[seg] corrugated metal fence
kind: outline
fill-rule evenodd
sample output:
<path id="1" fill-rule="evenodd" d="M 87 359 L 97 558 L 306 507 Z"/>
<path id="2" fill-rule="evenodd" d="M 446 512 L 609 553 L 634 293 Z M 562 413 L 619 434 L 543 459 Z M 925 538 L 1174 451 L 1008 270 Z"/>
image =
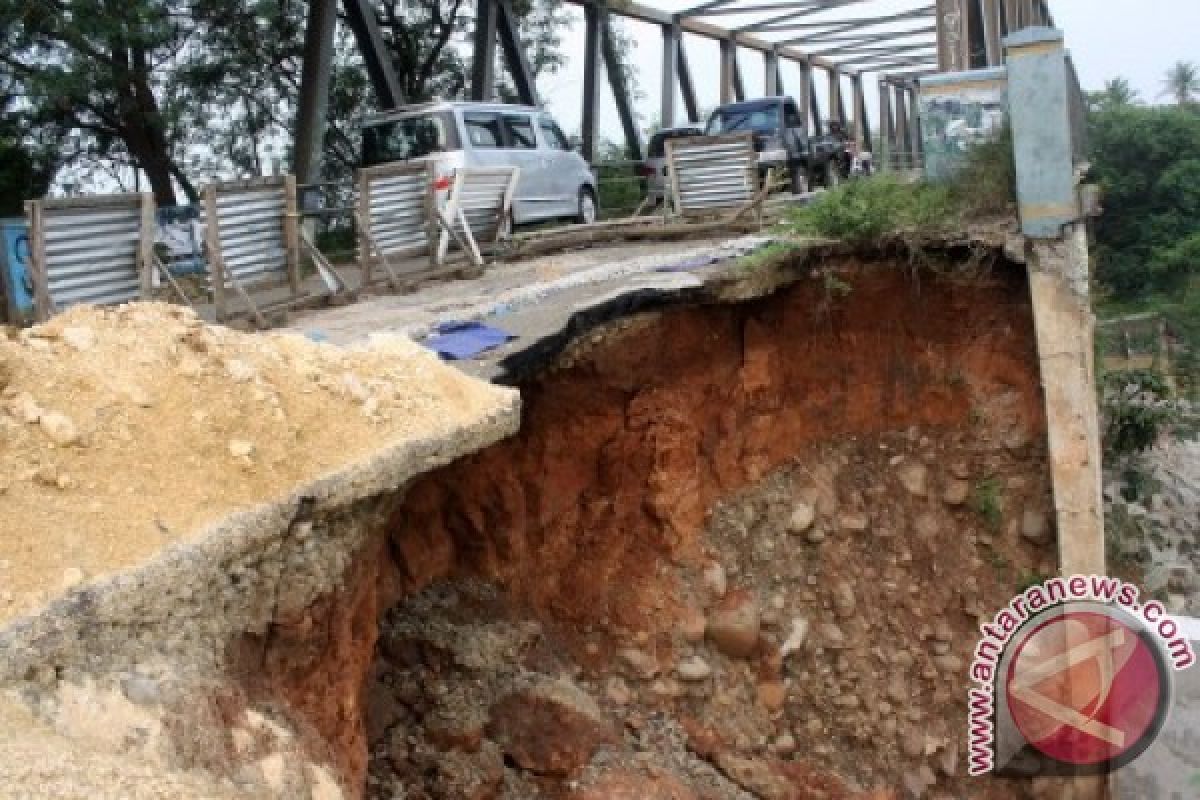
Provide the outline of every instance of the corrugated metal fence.
<path id="1" fill-rule="evenodd" d="M 32 271 L 37 319 L 43 320 L 68 307 L 84 303 L 106 305 L 132 301 L 144 296 L 148 288 L 154 217 L 153 197 L 148 194 L 122 194 L 110 196 L 32 201 L 29 205 Z"/>
<path id="2" fill-rule="evenodd" d="M 373 283 L 376 266 L 382 265 L 394 279 L 402 275 L 393 268 L 393 261 L 429 254 L 434 234 L 432 168 L 428 163 L 414 164 L 392 164 L 360 170 L 358 177 L 358 201 L 359 257 L 365 286 Z M 408 264 L 406 272 L 425 272 L 418 262 Z"/>
<path id="3" fill-rule="evenodd" d="M 246 293 L 287 286 L 293 300 L 299 293 L 298 234 L 294 177 L 286 176 L 212 185 L 204 189 L 204 220 L 211 282 L 217 317 L 221 321 L 227 316 L 226 291 L 233 288 Z"/>
<path id="4" fill-rule="evenodd" d="M 745 208 L 754 201 L 758 188 L 758 162 L 751 133 L 743 134 L 670 140 L 666 144 L 668 174 L 676 212 L 684 216 L 708 215 L 718 212 Z"/>

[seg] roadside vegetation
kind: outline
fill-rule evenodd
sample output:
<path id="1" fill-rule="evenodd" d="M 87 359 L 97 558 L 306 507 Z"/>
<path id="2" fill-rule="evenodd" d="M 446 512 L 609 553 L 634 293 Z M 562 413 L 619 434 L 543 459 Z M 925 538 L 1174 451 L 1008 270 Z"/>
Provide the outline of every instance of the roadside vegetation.
<path id="1" fill-rule="evenodd" d="M 1015 168 L 1012 155 L 1011 134 L 1007 131 L 995 140 L 977 145 L 968 156 L 962 169 L 954 179 L 944 182 L 906 180 L 894 174 L 884 174 L 871 179 L 850 181 L 837 189 L 825 193 L 810 205 L 796 210 L 786 224 L 792 233 L 838 239 L 857 244 L 873 244 L 890 237 L 934 235 L 959 229 L 964 223 L 1013 213 L 1015 198 Z"/>

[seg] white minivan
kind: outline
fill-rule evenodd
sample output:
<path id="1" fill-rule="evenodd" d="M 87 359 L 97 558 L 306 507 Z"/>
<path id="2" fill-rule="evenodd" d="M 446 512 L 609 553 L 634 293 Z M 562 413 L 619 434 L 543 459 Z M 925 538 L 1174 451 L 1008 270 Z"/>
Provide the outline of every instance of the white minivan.
<path id="1" fill-rule="evenodd" d="M 439 181 L 452 175 L 457 168 L 513 166 L 520 169 L 513 207 L 513 225 L 568 218 L 584 224 L 595 222 L 598 216 L 596 179 L 587 162 L 575 151 L 550 113 L 528 106 L 463 102 L 441 102 L 407 107 L 366 117 L 362 122 L 362 166 L 366 167 L 398 161 L 432 160 Z"/>

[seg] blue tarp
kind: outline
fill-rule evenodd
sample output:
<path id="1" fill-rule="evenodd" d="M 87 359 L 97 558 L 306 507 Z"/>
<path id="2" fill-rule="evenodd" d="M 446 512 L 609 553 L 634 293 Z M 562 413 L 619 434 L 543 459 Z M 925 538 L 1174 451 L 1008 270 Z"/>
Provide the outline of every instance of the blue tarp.
<path id="1" fill-rule="evenodd" d="M 472 358 L 484 352 L 502 345 L 518 337 L 505 331 L 476 322 L 448 322 L 438 326 L 436 335 L 425 340 L 424 346 L 435 351 L 443 358 L 449 360 L 460 360 Z"/>

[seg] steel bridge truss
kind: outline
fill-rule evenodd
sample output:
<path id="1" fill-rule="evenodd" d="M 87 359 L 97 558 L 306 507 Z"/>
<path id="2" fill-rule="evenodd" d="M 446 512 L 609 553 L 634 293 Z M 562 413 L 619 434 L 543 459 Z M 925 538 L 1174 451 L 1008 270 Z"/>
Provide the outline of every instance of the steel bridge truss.
<path id="1" fill-rule="evenodd" d="M 864 92 L 864 77 L 875 74 L 879 82 L 878 136 L 884 147 L 903 167 L 919 164 L 920 136 L 916 92 L 918 79 L 931 74 L 997 66 L 1003 63 L 1002 37 L 1025 27 L 1054 24 L 1045 0 L 909 0 L 910 8 L 880 13 L 881 0 L 710 0 L 674 13 L 627 0 L 567 0 L 583 9 L 585 28 L 582 136 L 584 157 L 594 161 L 598 145 L 602 71 L 611 88 L 630 156 L 640 160 L 644 150 L 623 68 L 611 30 L 613 16 L 657 26 L 663 39 L 660 118 L 665 127 L 681 122 L 676 93 L 682 98 L 685 120 L 700 123 L 695 83 L 685 48 L 685 35 L 717 41 L 720 54 L 720 100 L 724 103 L 759 95 L 759 88 L 747 88 L 738 60 L 748 51 L 764 59 L 763 95 L 790 94 L 797 98 L 806 129 L 816 131 L 823 123 L 817 96 L 818 73 L 825 72 L 828 116 L 852 132 L 860 146 L 871 147 L 874 140 Z M 357 41 L 381 108 L 395 108 L 406 102 L 370 0 L 310 0 L 296 140 L 296 174 L 303 183 L 317 179 L 326 112 L 338 2 Z M 509 0 L 476 0 L 470 99 L 488 101 L 494 94 L 498 46 L 521 102 L 539 105 L 534 75 L 519 37 L 517 21 Z M 786 85 L 782 65 L 788 61 L 799 67 L 798 86 Z"/>

